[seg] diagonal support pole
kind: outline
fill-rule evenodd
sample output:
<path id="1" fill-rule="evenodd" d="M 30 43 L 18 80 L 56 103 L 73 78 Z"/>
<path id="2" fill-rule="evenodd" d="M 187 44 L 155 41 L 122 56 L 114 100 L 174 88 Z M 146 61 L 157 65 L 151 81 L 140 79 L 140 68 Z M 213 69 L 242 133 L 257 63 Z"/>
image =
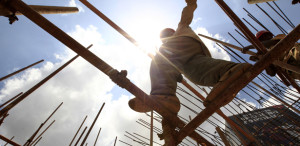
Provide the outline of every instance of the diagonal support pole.
<path id="1" fill-rule="evenodd" d="M 182 129 L 179 132 L 178 139 L 179 141 L 183 139 L 191 132 L 199 126 L 215 112 L 220 109 L 221 105 L 222 107 L 223 102 L 225 102 L 228 97 L 231 97 L 237 93 L 256 77 L 259 74 L 269 65 L 275 60 L 279 58 L 284 52 L 288 51 L 288 49 L 292 47 L 294 43 L 300 39 L 300 25 L 298 25 L 295 29 L 290 32 L 287 36 L 275 45 L 273 49 L 264 55 L 260 61 L 259 61 L 251 68 L 246 72 L 238 79 L 231 84 L 227 89 L 218 95 L 217 96 L 214 101 L 210 104 L 201 112 L 190 122 Z"/>

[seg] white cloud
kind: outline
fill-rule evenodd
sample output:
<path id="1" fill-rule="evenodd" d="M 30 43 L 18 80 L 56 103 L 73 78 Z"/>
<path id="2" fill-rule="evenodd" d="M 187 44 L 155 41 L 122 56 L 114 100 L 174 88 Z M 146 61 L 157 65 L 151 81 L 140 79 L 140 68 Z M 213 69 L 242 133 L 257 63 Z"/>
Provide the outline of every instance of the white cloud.
<path id="1" fill-rule="evenodd" d="M 212 41 L 205 38 L 201 37 L 201 39 L 208 48 L 211 53 L 212 57 L 214 58 L 226 60 L 230 61 L 230 56 L 222 49 L 217 46 L 215 42 Z M 224 39 L 223 38 L 223 37 L 218 34 L 213 35 L 209 33 L 206 29 L 202 27 L 198 27 L 195 31 L 197 35 L 199 33 L 207 36 L 212 37 L 219 40 L 224 41 L 226 40 Z"/>
<path id="2" fill-rule="evenodd" d="M 75 2 L 75 0 L 70 0 L 68 6 L 75 7 L 77 7 L 79 10 L 79 12 L 84 12 L 84 11 L 83 7 L 82 7 Z"/>

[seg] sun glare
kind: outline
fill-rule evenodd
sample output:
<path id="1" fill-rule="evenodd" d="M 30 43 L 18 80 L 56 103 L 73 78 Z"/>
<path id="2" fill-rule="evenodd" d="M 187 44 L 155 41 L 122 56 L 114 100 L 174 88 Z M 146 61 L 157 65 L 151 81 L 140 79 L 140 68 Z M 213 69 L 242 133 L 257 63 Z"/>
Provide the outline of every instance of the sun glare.
<path id="1" fill-rule="evenodd" d="M 133 34 L 131 34 L 137 41 L 139 46 L 142 50 L 143 51 L 147 53 L 155 54 L 156 51 L 160 46 L 162 44 L 159 38 L 159 34 L 162 28 L 163 27 L 159 27 L 159 24 L 156 22 L 160 22 L 152 19 L 141 19 L 137 20 L 140 22 L 136 23 L 133 23 L 138 25 L 134 26 L 133 27 L 131 33 Z"/>

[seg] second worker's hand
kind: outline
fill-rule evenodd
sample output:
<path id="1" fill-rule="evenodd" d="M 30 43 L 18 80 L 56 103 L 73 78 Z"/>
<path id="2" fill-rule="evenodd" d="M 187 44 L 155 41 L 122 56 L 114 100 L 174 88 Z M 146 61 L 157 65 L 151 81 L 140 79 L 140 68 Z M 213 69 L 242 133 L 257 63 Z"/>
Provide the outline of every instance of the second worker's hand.
<path id="1" fill-rule="evenodd" d="M 195 4 L 197 1 L 198 0 L 185 0 L 188 5 Z"/>

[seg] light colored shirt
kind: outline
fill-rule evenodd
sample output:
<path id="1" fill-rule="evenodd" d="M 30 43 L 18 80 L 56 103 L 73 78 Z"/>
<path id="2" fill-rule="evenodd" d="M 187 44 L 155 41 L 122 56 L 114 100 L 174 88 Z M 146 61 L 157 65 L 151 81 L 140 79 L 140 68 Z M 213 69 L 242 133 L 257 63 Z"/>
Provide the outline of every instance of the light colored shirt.
<path id="1" fill-rule="evenodd" d="M 189 4 L 183 9 L 180 22 L 178 25 L 178 27 L 175 32 L 172 38 L 181 37 L 190 37 L 194 39 L 200 43 L 201 43 L 203 47 L 201 48 L 205 55 L 211 57 L 211 55 L 208 49 L 204 44 L 200 38 L 198 36 L 191 28 L 189 25 L 190 25 L 193 19 L 193 14 L 196 8 L 197 8 L 197 4 L 196 3 L 194 4 Z"/>

